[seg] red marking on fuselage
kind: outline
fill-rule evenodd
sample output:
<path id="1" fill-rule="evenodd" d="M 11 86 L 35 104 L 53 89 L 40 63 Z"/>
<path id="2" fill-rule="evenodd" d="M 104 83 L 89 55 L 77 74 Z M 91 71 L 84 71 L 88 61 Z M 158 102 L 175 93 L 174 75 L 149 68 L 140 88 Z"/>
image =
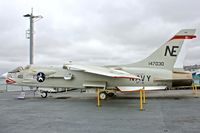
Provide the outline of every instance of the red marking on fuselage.
<path id="1" fill-rule="evenodd" d="M 17 82 L 11 79 L 7 78 L 6 81 L 7 84 L 13 84 Z"/>

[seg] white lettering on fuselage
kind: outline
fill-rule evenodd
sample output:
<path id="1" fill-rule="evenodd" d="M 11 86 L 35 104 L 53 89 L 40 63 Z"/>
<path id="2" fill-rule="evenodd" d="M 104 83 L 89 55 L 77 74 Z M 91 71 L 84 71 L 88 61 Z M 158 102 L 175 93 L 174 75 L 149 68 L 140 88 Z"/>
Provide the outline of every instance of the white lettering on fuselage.
<path id="1" fill-rule="evenodd" d="M 130 79 L 130 81 L 132 81 L 137 84 L 140 83 L 144 84 L 145 80 L 146 82 L 150 82 L 151 76 L 152 75 L 136 75 L 141 78 L 139 79 Z"/>

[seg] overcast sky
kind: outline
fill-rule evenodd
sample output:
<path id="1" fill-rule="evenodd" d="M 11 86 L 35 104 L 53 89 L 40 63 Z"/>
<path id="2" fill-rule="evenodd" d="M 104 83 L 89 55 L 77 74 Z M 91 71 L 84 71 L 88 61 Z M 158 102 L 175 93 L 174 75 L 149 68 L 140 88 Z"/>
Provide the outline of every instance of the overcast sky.
<path id="1" fill-rule="evenodd" d="M 29 27 L 29 22 L 28 18 L 21 17 L 25 14 L 30 13 L 32 6 L 34 9 L 34 15 L 42 15 L 44 18 L 35 23 L 35 52 L 34 50 L 35 56 L 34 63 L 40 65 L 47 65 L 51 64 L 56 65 L 61 65 L 69 61 L 77 63 L 101 65 L 121 64 L 132 63 L 146 57 L 150 54 L 157 48 L 165 42 L 181 29 L 186 28 L 197 28 L 197 38 L 200 34 L 200 0 L 114 0 L 5 0 L 0 0 L 0 47 L 0 73 L 7 71 L 21 65 L 25 65 L 29 64 L 29 41 L 25 36 L 25 32 Z M 199 38 L 186 42 L 188 52 L 184 61 L 184 65 L 196 64 L 200 64 L 199 52 L 200 48 Z"/>

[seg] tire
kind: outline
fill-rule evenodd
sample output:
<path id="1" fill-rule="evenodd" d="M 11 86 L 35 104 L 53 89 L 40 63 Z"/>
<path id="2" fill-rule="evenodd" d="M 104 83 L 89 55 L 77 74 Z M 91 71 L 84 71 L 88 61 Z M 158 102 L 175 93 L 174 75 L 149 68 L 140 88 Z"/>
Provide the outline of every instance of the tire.
<path id="1" fill-rule="evenodd" d="M 109 97 L 114 97 L 115 95 L 115 93 L 111 92 L 107 94 Z"/>
<path id="2" fill-rule="evenodd" d="M 41 92 L 41 96 L 42 98 L 46 98 L 47 96 L 47 92 Z"/>
<path id="3" fill-rule="evenodd" d="M 99 94 L 99 98 L 102 100 L 106 100 L 107 98 L 107 93 L 105 92 L 100 92 Z"/>

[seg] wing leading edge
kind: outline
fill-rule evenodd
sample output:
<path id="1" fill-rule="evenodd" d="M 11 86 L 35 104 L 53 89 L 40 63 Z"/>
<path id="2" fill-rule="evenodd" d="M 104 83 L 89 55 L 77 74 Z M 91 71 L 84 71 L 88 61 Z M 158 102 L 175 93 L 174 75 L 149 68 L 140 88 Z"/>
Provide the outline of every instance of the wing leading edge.
<path id="1" fill-rule="evenodd" d="M 117 70 L 109 68 L 98 66 L 94 66 L 78 65 L 67 64 L 62 68 L 76 71 L 83 71 L 89 73 L 105 76 L 115 78 L 122 78 L 135 79 L 139 79 L 141 78 L 137 76 L 126 72 L 125 71 Z"/>

